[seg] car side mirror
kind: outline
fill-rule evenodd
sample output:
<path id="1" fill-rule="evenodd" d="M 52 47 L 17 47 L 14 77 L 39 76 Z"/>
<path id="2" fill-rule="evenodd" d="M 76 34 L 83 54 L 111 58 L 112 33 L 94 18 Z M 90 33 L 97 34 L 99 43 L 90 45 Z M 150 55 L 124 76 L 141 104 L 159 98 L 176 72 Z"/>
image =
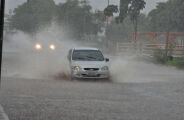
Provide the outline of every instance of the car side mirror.
<path id="1" fill-rule="evenodd" d="M 109 58 L 105 58 L 105 61 L 108 62 L 110 61 Z"/>

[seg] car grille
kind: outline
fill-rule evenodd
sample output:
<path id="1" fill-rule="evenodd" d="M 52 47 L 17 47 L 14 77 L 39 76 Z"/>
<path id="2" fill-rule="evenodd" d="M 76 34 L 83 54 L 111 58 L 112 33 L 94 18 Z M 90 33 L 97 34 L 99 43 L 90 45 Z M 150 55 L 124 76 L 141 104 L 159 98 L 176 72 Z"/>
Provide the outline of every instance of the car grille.
<path id="1" fill-rule="evenodd" d="M 100 69 L 98 68 L 84 68 L 84 70 L 89 71 L 98 71 Z"/>
<path id="2" fill-rule="evenodd" d="M 100 77 L 101 75 L 100 74 L 94 75 L 92 75 L 82 74 L 83 77 Z"/>

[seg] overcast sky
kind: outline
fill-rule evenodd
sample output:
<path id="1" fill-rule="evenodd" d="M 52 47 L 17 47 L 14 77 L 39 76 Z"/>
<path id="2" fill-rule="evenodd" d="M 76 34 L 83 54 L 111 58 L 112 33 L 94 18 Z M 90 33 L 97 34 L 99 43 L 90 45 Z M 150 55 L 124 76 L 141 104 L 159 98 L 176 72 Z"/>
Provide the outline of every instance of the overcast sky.
<path id="1" fill-rule="evenodd" d="M 92 5 L 93 9 L 98 9 L 103 10 L 107 5 L 107 0 L 89 0 L 91 5 Z M 6 0 L 6 13 L 8 13 L 9 9 L 13 9 L 24 2 L 28 0 Z M 147 13 L 154 8 L 155 8 L 155 7 L 158 2 L 166 1 L 168 0 L 146 0 L 146 8 L 142 11 L 146 13 Z M 119 4 L 119 0 L 110 0 L 110 4 L 114 4 L 118 5 Z M 55 0 L 56 3 L 66 1 L 64 0 Z"/>

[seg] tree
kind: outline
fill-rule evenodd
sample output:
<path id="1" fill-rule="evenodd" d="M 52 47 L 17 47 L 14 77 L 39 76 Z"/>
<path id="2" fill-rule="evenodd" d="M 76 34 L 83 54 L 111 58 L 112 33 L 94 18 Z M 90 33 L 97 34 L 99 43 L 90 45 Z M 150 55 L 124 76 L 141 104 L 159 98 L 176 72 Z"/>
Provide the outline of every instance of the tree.
<path id="1" fill-rule="evenodd" d="M 184 11 L 184 1 L 182 0 L 170 0 L 166 2 L 161 2 L 157 5 L 156 9 L 152 10 L 149 14 L 148 16 L 150 20 L 150 30 L 153 31 L 166 32 L 167 34 L 166 44 L 165 51 L 165 57 L 166 61 L 168 59 L 169 43 L 169 34 L 171 31 L 176 32 L 181 31 L 179 32 L 184 31 L 184 20 L 183 22 L 184 16 L 183 17 Z"/>
<path id="2" fill-rule="evenodd" d="M 147 3 L 143 0 L 131 0 L 130 5 L 129 9 L 128 7 L 128 12 L 130 16 L 131 21 L 133 22 L 135 35 L 135 48 L 136 50 L 136 46 L 137 32 L 138 22 L 138 18 L 140 14 L 140 12 L 144 7 L 145 9 L 145 4 Z"/>
<path id="3" fill-rule="evenodd" d="M 121 24 L 126 17 L 128 13 L 129 3 L 132 1 L 128 0 L 120 0 L 120 12 L 119 16 L 117 20 L 118 20 L 117 23 L 119 23 L 120 22 Z"/>
<path id="4" fill-rule="evenodd" d="M 118 6 L 114 5 L 111 5 L 107 6 L 104 10 L 104 12 L 105 16 L 109 17 L 113 16 L 113 13 L 117 13 L 118 11 Z"/>
<path id="5" fill-rule="evenodd" d="M 124 18 L 123 22 L 120 24 L 115 23 L 117 22 L 112 22 L 109 26 L 106 31 L 107 38 L 111 41 L 118 42 L 131 42 L 132 38 L 132 34 L 130 33 L 134 32 L 134 26 L 130 19 L 130 16 L 126 16 L 128 17 Z M 138 21 L 141 21 L 139 22 L 138 23 L 138 31 L 143 31 L 143 32 L 148 30 L 149 19 L 147 18 L 145 14 L 141 13 L 139 16 Z"/>
<path id="6" fill-rule="evenodd" d="M 98 25 L 95 21 L 95 18 L 93 18 L 94 14 L 94 13 L 91 12 L 92 7 L 84 0 L 85 1 L 80 2 L 77 0 L 68 0 L 64 3 L 60 3 L 57 7 L 57 19 L 58 23 L 63 25 L 66 28 L 71 28 L 67 31 L 72 31 L 71 36 L 75 38 L 80 39 L 91 34 L 92 34 L 96 35 L 100 29 Z"/>
<path id="7" fill-rule="evenodd" d="M 149 14 L 148 16 L 150 20 L 150 30 L 153 31 L 158 31 L 163 32 L 172 31 L 174 32 L 181 31 L 179 32 L 184 31 L 184 20 L 183 22 L 184 16 L 183 17 L 184 11 L 184 1 L 182 0 L 176 0 L 178 1 L 172 0 L 170 0 L 166 2 L 161 2 L 157 5 L 156 9 L 152 10 Z"/>
<path id="8" fill-rule="evenodd" d="M 103 24 L 105 22 L 106 18 L 106 17 L 103 12 L 104 11 L 96 10 L 94 14 L 94 17 L 97 22 L 101 24 Z"/>
<path id="9" fill-rule="evenodd" d="M 116 19 L 116 23 L 123 23 L 124 19 L 128 16 L 126 15 L 130 16 L 130 20 L 132 21 L 134 27 L 135 37 L 135 41 L 137 36 L 138 22 L 138 17 L 140 16 L 140 12 L 144 7 L 145 9 L 145 4 L 147 3 L 143 0 L 120 0 L 120 13 L 118 17 Z M 107 16 L 110 15 L 112 16 L 114 11 L 113 12 L 114 8 L 114 6 L 112 10 L 112 7 L 108 6 L 104 11 L 104 12 Z M 134 44 L 136 45 L 136 43 Z M 136 48 L 136 46 L 134 47 Z"/>
<path id="10" fill-rule="evenodd" d="M 111 41 L 115 43 L 118 42 L 130 42 L 132 37 L 131 36 L 130 32 L 131 34 L 133 30 L 133 26 L 131 22 L 129 17 L 126 17 L 124 20 L 124 22 L 120 24 L 115 23 L 117 22 L 112 22 L 107 28 L 106 32 L 106 36 L 110 42 Z"/>
<path id="11" fill-rule="evenodd" d="M 24 3 L 14 10 L 14 14 L 10 20 L 11 24 L 11 26 L 15 28 L 16 29 L 29 33 L 34 33 L 40 29 L 41 28 L 51 23 L 54 16 L 55 10 L 55 4 L 53 0 L 29 0 L 29 1 Z"/>
<path id="12" fill-rule="evenodd" d="M 99 32 L 102 32 L 101 28 L 105 26 L 106 16 L 105 16 L 103 11 L 98 10 L 97 9 L 93 15 L 93 18 L 95 22 L 98 26 L 99 30 Z"/>

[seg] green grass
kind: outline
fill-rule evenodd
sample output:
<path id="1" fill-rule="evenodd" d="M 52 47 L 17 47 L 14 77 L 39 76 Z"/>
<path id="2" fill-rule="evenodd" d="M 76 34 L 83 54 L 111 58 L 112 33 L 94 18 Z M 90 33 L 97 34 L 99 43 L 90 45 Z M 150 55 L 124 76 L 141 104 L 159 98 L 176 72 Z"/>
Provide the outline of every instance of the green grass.
<path id="1" fill-rule="evenodd" d="M 184 69 L 184 58 L 174 58 L 174 60 L 170 61 L 164 61 L 164 60 L 153 57 L 154 58 L 146 57 L 136 57 L 135 60 L 137 61 L 141 61 L 150 63 L 159 64 L 170 66 L 173 66 L 179 69 Z"/>
<path id="2" fill-rule="evenodd" d="M 180 69 L 184 69 L 184 60 L 172 60 L 174 61 L 170 61 L 166 62 L 166 65 L 172 66 L 176 66 L 175 67 Z"/>

